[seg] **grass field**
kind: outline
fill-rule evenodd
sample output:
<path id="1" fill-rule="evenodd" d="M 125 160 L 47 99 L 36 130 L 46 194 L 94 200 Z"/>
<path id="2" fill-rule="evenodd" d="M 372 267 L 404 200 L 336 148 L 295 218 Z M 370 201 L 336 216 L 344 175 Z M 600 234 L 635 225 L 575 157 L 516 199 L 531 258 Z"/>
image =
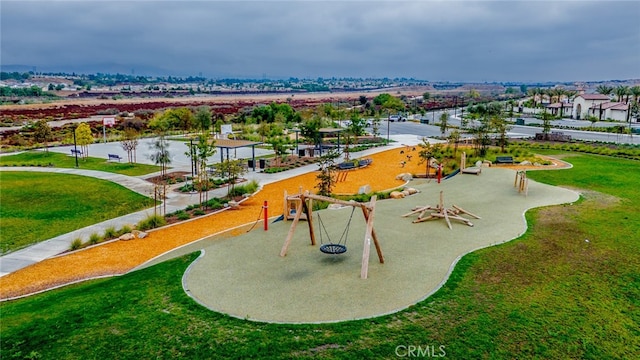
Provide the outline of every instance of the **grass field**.
<path id="1" fill-rule="evenodd" d="M 153 200 L 111 182 L 82 176 L 46 173 L 26 172 L 1 172 L 0 176 L 1 182 L 1 199 L 0 216 L 2 229 L 0 243 L 0 248 L 3 253 L 14 250 L 93 224 L 149 207 L 153 204 Z"/>
<path id="2" fill-rule="evenodd" d="M 572 154 L 563 158 L 575 165 L 571 170 L 528 172 L 531 179 L 579 189 L 584 196 L 577 204 L 536 209 L 527 213 L 530 229 L 519 239 L 467 255 L 458 264 L 444 287 L 431 297 L 402 312 L 373 319 L 332 324 L 308 325 L 285 325 L 253 323 L 211 312 L 194 303 L 181 289 L 181 277 L 187 266 L 198 255 L 193 254 L 120 277 L 87 282 L 23 299 L 0 304 L 2 316 L 0 354 L 3 358 L 41 358 L 72 359 L 95 358 L 281 358 L 393 358 L 435 354 L 454 359 L 603 358 L 640 359 L 640 249 L 637 235 L 640 229 L 637 219 L 640 174 L 637 161 L 591 155 Z"/>
<path id="3" fill-rule="evenodd" d="M 40 167 L 51 166 L 61 168 L 75 168 L 75 157 L 69 156 L 61 153 L 38 151 L 28 151 L 21 154 L 0 156 L 0 166 L 42 166 Z M 131 176 L 137 176 L 152 173 L 161 170 L 159 166 L 144 164 L 131 164 L 126 162 L 110 162 L 105 159 L 99 158 L 89 157 L 85 159 L 78 158 L 79 168 L 81 169 L 102 171 L 116 173 Z"/>

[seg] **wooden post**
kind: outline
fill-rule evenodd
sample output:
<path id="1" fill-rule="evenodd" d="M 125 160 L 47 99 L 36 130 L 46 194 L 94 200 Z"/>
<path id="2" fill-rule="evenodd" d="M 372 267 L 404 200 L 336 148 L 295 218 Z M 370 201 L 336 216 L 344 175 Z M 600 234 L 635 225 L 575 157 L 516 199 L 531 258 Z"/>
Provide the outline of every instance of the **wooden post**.
<path id="1" fill-rule="evenodd" d="M 313 225 L 313 216 L 312 199 L 308 199 L 308 201 L 302 194 L 301 198 L 301 202 L 303 207 L 303 210 L 306 215 L 311 243 L 311 245 L 316 245 L 315 236 Z"/>
<path id="2" fill-rule="evenodd" d="M 283 213 L 284 221 L 286 221 L 288 220 L 289 212 L 289 207 L 288 194 L 286 190 L 284 190 L 284 200 Z"/>
<path id="3" fill-rule="evenodd" d="M 380 263 L 384 263 L 384 256 L 380 245 L 378 239 L 377 235 L 374 228 L 372 228 L 371 235 L 372 238 L 379 258 Z M 366 207 L 361 207 L 366 222 L 368 223 L 369 219 L 369 209 Z M 377 197 L 376 195 L 375 195 L 371 197 L 370 206 L 372 208 L 374 208 Z"/>
<path id="4" fill-rule="evenodd" d="M 286 256 L 287 251 L 292 238 L 296 227 L 299 221 L 302 211 L 302 203 L 304 202 L 300 202 L 296 210 L 296 214 L 294 218 L 293 222 L 291 226 L 280 253 L 281 258 L 282 257 Z"/>
<path id="5" fill-rule="evenodd" d="M 371 240 L 373 231 L 374 209 L 372 208 L 369 214 L 365 233 L 363 253 L 361 271 L 361 279 L 367 279 L 368 275 L 368 265 L 370 253 Z M 375 205 L 375 195 L 372 199 L 372 204 Z M 376 248 L 380 247 L 377 243 Z"/>

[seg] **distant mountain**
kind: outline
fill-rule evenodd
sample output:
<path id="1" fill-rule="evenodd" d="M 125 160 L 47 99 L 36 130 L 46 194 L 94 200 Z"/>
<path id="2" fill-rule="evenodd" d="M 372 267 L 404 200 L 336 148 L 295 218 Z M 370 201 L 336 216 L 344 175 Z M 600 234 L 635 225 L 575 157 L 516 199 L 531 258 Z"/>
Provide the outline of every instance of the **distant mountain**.
<path id="1" fill-rule="evenodd" d="M 121 74 L 147 76 L 194 76 L 199 75 L 196 73 L 192 74 L 180 73 L 162 68 L 144 65 L 127 65 L 115 63 L 96 63 L 94 64 L 72 65 L 64 65 L 60 66 L 56 65 L 39 66 L 16 64 L 0 64 L 0 71 L 5 72 L 23 72 L 50 73 L 58 73 L 95 74 L 99 73 L 108 74 Z"/>

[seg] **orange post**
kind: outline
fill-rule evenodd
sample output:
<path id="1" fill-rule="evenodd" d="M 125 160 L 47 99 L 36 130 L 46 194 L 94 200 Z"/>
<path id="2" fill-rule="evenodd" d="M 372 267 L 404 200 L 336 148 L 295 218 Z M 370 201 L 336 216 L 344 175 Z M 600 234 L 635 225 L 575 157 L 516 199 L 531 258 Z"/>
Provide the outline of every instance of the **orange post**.
<path id="1" fill-rule="evenodd" d="M 264 202 L 263 208 L 264 210 L 264 230 L 267 231 L 268 229 L 268 203 L 266 199 Z"/>

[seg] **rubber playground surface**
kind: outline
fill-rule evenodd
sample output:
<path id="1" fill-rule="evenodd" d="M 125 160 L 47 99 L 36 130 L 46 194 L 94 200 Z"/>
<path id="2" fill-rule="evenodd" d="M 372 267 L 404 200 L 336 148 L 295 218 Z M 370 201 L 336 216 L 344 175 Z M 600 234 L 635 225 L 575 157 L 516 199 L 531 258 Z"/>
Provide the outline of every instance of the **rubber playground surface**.
<path id="1" fill-rule="evenodd" d="M 347 252 L 340 255 L 329 255 L 319 252 L 321 222 L 314 216 L 317 244 L 311 247 L 307 222 L 300 221 L 285 257 L 278 256 L 293 221 L 281 221 L 269 224 L 269 231 L 264 231 L 260 225 L 235 237 L 213 236 L 186 246 L 166 255 L 170 256 L 202 249 L 202 254 L 184 275 L 183 285 L 188 294 L 201 304 L 213 310 L 240 318 L 258 321 L 290 323 L 334 322 L 373 317 L 402 310 L 424 299 L 437 290 L 446 280 L 455 263 L 464 255 L 474 250 L 512 240 L 526 231 L 525 212 L 529 208 L 575 202 L 579 196 L 577 192 L 530 181 L 527 195 L 520 193 L 514 185 L 516 171 L 508 168 L 483 168 L 481 175 L 458 175 L 439 184 L 434 180 L 415 179 L 407 185 L 418 189 L 420 193 L 401 199 L 392 199 L 375 202 L 374 225 L 386 262 L 381 264 L 372 243 L 368 266 L 368 279 L 360 279 L 365 228 L 362 212 L 357 208 L 348 227 Z M 457 206 L 482 218 L 476 219 L 466 216 L 475 226 L 471 227 L 453 220 L 451 230 L 443 219 L 412 224 L 418 215 L 402 217 L 416 206 L 438 205 L 441 190 L 446 208 Z M 323 243 L 338 241 L 345 230 L 352 212 L 350 208 L 320 210 Z"/>

